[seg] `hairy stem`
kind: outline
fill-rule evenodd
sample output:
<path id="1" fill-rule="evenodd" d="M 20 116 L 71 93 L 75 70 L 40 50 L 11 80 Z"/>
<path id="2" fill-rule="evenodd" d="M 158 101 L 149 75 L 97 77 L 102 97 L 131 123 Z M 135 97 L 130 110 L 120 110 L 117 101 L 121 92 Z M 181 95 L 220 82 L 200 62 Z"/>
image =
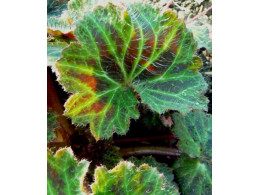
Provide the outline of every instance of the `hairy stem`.
<path id="1" fill-rule="evenodd" d="M 122 156 L 126 156 L 143 155 L 160 155 L 171 156 L 180 157 L 182 153 L 181 152 L 181 151 L 175 148 L 158 147 L 150 146 L 149 147 L 145 146 L 146 147 L 141 147 L 125 148 L 121 148 L 119 151 L 119 152 Z"/>

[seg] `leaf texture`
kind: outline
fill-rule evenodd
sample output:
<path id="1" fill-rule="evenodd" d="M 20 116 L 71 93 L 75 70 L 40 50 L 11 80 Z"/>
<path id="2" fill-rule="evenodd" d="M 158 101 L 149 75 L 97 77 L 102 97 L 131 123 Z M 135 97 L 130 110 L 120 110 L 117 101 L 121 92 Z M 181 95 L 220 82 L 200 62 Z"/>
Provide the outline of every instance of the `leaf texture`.
<path id="1" fill-rule="evenodd" d="M 116 167 L 109 171 L 103 167 L 98 167 L 95 172 L 95 182 L 91 186 L 94 195 L 122 194 L 137 195 L 142 194 L 163 195 L 170 194 L 164 189 L 165 180 L 164 176 L 158 172 L 156 168 L 152 168 L 146 164 L 144 164 L 137 168 L 131 163 L 127 161 L 123 161 L 116 166 Z"/>
<path id="2" fill-rule="evenodd" d="M 172 116 L 174 122 L 174 126 L 172 130 L 175 135 L 180 139 L 177 145 L 179 149 L 193 158 L 198 157 L 206 157 L 211 158 L 212 150 L 212 116 L 200 111 L 193 111 L 184 116 L 183 115 L 178 113 L 174 113 Z"/>
<path id="3" fill-rule="evenodd" d="M 84 160 L 77 162 L 71 148 L 64 148 L 59 150 L 58 150 L 54 156 L 52 154 L 50 151 L 47 151 L 47 193 L 49 195 L 59 195 L 63 194 L 66 195 L 80 195 L 85 194 L 83 187 L 83 180 L 88 168 L 89 164 L 88 162 Z"/>
<path id="4" fill-rule="evenodd" d="M 174 113 L 172 117 L 174 121 L 173 133 L 178 136 L 180 140 L 177 145 L 179 149 L 186 153 L 179 159 L 175 163 L 173 167 L 180 189 L 181 193 L 185 195 L 207 195 L 212 194 L 212 140 L 212 116 L 200 111 L 193 111 L 184 116 L 178 113 Z"/>
<path id="5" fill-rule="evenodd" d="M 55 131 L 58 127 L 59 126 L 57 118 L 57 114 L 51 109 L 48 109 L 47 112 L 47 141 L 49 141 L 53 140 L 56 136 Z"/>
<path id="6" fill-rule="evenodd" d="M 193 56 L 197 45 L 191 33 L 172 11 L 161 12 L 159 8 L 155 8 L 148 4 L 128 4 L 124 10 L 120 7 L 109 3 L 104 7 L 100 6 L 91 11 L 86 12 L 83 19 L 78 21 L 74 34 L 78 42 L 72 43 L 63 50 L 61 59 L 57 61 L 56 66 L 58 78 L 67 91 L 73 93 L 65 105 L 66 109 L 65 115 L 71 118 L 74 123 L 82 125 L 89 123 L 93 134 L 97 139 L 110 137 L 112 133 L 125 134 L 129 128 L 130 118 L 136 119 L 140 116 L 136 107 L 138 103 L 135 92 L 140 95 L 143 103 L 147 104 L 153 111 L 164 112 L 169 109 L 176 110 L 186 113 L 193 109 L 207 110 L 207 99 L 202 95 L 208 87 L 198 70 L 203 66 L 200 58 Z"/>
<path id="7" fill-rule="evenodd" d="M 174 177 L 173 172 L 173 168 L 171 168 L 166 164 L 157 162 L 154 157 L 150 156 L 145 157 L 145 156 L 140 159 L 138 159 L 135 157 L 130 157 L 128 160 L 133 163 L 137 167 L 142 165 L 143 164 L 147 164 L 152 167 L 157 168 L 158 171 L 164 175 L 166 180 L 165 189 L 168 193 L 168 194 L 177 195 L 179 194 L 179 191 L 176 183 L 173 182 Z"/>

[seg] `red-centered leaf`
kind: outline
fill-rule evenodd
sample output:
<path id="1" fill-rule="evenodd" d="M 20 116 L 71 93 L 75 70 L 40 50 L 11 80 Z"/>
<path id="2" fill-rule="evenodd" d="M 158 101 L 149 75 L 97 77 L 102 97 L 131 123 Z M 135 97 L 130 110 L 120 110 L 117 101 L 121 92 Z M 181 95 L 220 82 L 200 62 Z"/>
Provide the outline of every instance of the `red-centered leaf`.
<path id="1" fill-rule="evenodd" d="M 207 87 L 206 83 L 198 71 L 202 65 L 200 58 L 193 56 L 197 45 L 191 33 L 172 11 L 161 12 L 159 8 L 155 8 L 148 4 L 126 4 L 125 10 L 112 4 L 108 4 L 104 7 L 99 6 L 93 11 L 87 11 L 82 19 L 78 21 L 74 34 L 79 43 L 72 43 L 63 50 L 62 57 L 56 64 L 59 80 L 68 92 L 74 93 L 65 104 L 66 109 L 65 113 L 74 123 L 84 125 L 89 123 L 93 134 L 97 139 L 110 137 L 114 131 L 122 135 L 127 132 L 131 118 L 136 119 L 140 116 L 136 106 L 137 102 L 135 92 L 139 93 L 143 103 L 147 104 L 153 111 L 162 112 L 171 109 L 186 113 L 193 108 L 207 110 L 207 99 L 202 96 Z"/>

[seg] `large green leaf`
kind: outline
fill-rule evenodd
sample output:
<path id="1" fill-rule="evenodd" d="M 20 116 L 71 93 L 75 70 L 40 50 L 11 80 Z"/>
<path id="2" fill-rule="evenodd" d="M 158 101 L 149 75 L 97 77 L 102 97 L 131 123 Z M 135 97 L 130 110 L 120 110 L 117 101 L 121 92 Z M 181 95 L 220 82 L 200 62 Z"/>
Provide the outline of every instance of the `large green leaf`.
<path id="1" fill-rule="evenodd" d="M 207 195 L 211 194 L 212 189 L 212 158 L 212 120 L 212 116 L 200 111 L 193 111 L 184 116 L 178 113 L 174 113 L 172 117 L 174 122 L 173 133 L 178 136 L 180 140 L 177 145 L 179 149 L 185 153 L 181 158 L 176 161 L 174 165 L 175 175 L 177 179 L 181 192 L 185 195 Z"/>
<path id="2" fill-rule="evenodd" d="M 159 8 L 155 8 L 148 4 L 128 4 L 125 10 L 110 3 L 106 7 L 98 7 L 92 11 L 86 12 L 84 18 L 77 23 L 75 34 L 78 43 L 72 43 L 62 51 L 62 58 L 56 64 L 58 79 L 68 92 L 74 93 L 65 104 L 66 109 L 65 115 L 71 118 L 74 123 L 85 125 L 89 122 L 93 134 L 97 139 L 110 137 L 112 133 L 125 134 L 129 128 L 130 118 L 137 119 L 139 115 L 136 105 L 138 101 L 135 92 L 140 95 L 143 103 L 147 104 L 153 111 L 162 112 L 171 109 L 186 113 L 193 108 L 207 110 L 207 99 L 202 95 L 208 86 L 198 71 L 202 65 L 200 58 L 193 56 L 197 45 L 191 33 L 172 11 L 161 12 Z"/>
<path id="3" fill-rule="evenodd" d="M 131 162 L 123 161 L 116 166 L 116 167 L 109 171 L 104 167 L 98 167 L 95 172 L 95 182 L 91 186 L 94 195 L 109 195 L 120 194 L 124 195 L 129 194 L 133 195 L 146 194 L 159 195 L 163 195 L 174 194 L 166 191 L 164 187 L 165 183 L 165 179 L 163 175 L 158 172 L 156 168 L 152 168 L 146 164 L 144 164 L 137 168 Z"/>
<path id="4" fill-rule="evenodd" d="M 69 195 L 80 195 L 85 194 L 83 187 L 83 180 L 87 171 L 89 164 L 88 162 L 84 160 L 77 162 L 71 148 L 64 148 L 59 150 L 58 150 L 54 156 L 52 154 L 50 151 L 47 151 L 47 193 L 49 195 L 62 195 L 60 194 Z"/>

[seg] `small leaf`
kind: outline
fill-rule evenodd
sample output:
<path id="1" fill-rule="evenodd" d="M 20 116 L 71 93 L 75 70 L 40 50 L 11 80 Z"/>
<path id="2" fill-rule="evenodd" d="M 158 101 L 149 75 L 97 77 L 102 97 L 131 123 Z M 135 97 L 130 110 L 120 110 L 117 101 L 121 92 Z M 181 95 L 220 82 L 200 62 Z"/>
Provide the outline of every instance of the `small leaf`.
<path id="1" fill-rule="evenodd" d="M 48 174 L 47 181 L 47 194 L 52 194 L 56 195 L 60 194 L 69 195 L 73 194 L 74 195 L 80 195 L 85 194 L 83 187 L 83 180 L 86 174 L 89 164 L 88 162 L 84 160 L 77 162 L 71 148 L 65 148 L 58 150 L 54 156 L 52 154 L 50 151 L 47 151 L 47 176 Z"/>
<path id="2" fill-rule="evenodd" d="M 55 132 L 55 131 L 58 127 L 59 126 L 57 118 L 57 114 L 53 111 L 51 110 L 53 109 L 48 109 L 47 112 L 47 141 L 51 141 L 52 140 L 56 137 Z"/>
<path id="3" fill-rule="evenodd" d="M 116 166 L 116 167 L 109 171 L 104 167 L 98 167 L 95 172 L 95 182 L 91 186 L 94 195 L 118 194 L 143 194 L 164 195 L 169 194 L 164 187 L 165 183 L 165 179 L 163 175 L 158 172 L 156 168 L 152 168 L 146 164 L 144 164 L 137 168 L 131 162 L 123 161 Z"/>
<path id="4" fill-rule="evenodd" d="M 201 16 L 201 17 L 197 19 L 192 22 L 187 24 L 187 28 L 191 30 L 193 34 L 195 39 L 198 43 L 198 48 L 200 48 L 204 47 L 210 52 L 212 52 L 212 40 L 210 35 L 211 27 L 211 23 L 210 25 L 207 16 Z"/>
<path id="5" fill-rule="evenodd" d="M 200 157 L 204 156 L 210 158 L 211 158 L 212 148 L 212 119 L 211 115 L 209 115 L 203 112 L 199 111 L 193 111 L 184 116 L 183 115 L 178 113 L 174 113 L 172 116 L 174 122 L 174 126 L 172 130 L 175 135 L 180 139 L 177 145 L 179 149 L 193 158 L 196 157 Z"/>
<path id="6" fill-rule="evenodd" d="M 109 3 L 106 7 L 98 7 L 92 11 L 85 12 L 84 19 L 78 21 L 74 35 L 79 42 L 70 44 L 62 53 L 62 58 L 56 64 L 58 79 L 68 92 L 74 93 L 65 104 L 65 115 L 72 118 L 73 123 L 84 125 L 90 123 L 91 130 L 96 139 L 109 138 L 115 131 L 119 134 L 125 134 L 129 128 L 130 118 L 136 119 L 140 116 L 136 107 L 137 103 L 136 92 L 141 96 L 142 102 L 146 104 L 154 111 L 163 112 L 169 109 L 177 110 L 183 113 L 189 112 L 192 108 L 206 110 L 208 100 L 202 95 L 208 87 L 201 74 L 197 72 L 203 66 L 200 58 L 193 56 L 196 49 L 196 43 L 192 36 L 191 32 L 186 29 L 184 23 L 178 19 L 176 14 L 171 11 L 161 12 L 159 8 L 155 8 L 148 4 L 128 4 L 125 11 L 119 7 Z"/>
<path id="7" fill-rule="evenodd" d="M 174 125 L 173 129 L 173 133 L 178 136 L 180 140 L 177 145 L 179 149 L 185 153 L 181 158 L 176 161 L 173 167 L 175 172 L 176 177 L 181 191 L 184 195 L 207 195 L 212 193 L 212 181 L 211 176 L 212 178 L 212 134 L 212 116 L 200 111 L 193 111 L 184 116 L 178 113 L 173 114 Z"/>

